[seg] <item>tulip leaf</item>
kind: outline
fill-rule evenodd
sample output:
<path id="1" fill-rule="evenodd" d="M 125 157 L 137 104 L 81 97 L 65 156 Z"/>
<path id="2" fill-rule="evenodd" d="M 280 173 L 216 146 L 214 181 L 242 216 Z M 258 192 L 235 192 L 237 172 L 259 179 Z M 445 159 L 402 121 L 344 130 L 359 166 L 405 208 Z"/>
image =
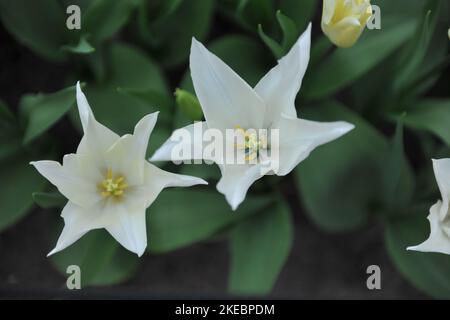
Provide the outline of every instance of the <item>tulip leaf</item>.
<path id="1" fill-rule="evenodd" d="M 425 130 L 432 133 L 444 141 L 448 145 L 450 146 L 450 99 L 424 99 L 408 109 L 403 119 L 404 124 L 412 129 Z"/>
<path id="2" fill-rule="evenodd" d="M 12 225 L 27 214 L 33 206 L 33 200 L 31 194 L 36 191 L 42 191 L 46 184 L 46 180 L 41 177 L 29 163 L 30 159 L 23 154 L 19 154 L 0 163 L 0 181 L 2 181 L 0 196 L 0 231 L 1 231 Z"/>
<path id="3" fill-rule="evenodd" d="M 64 54 L 60 49 L 67 41 L 66 19 L 58 1 L 50 0 L 16 0 L 12 1 L 8 0 L 0 0 L 0 17 L 5 27 L 18 41 L 32 50 L 39 55 L 51 60 L 60 61 L 64 59 Z"/>
<path id="4" fill-rule="evenodd" d="M 70 87 L 51 94 L 41 94 L 29 96 L 21 100 L 21 111 L 25 114 L 26 120 L 26 128 L 23 141 L 25 143 L 29 143 L 38 137 L 52 126 L 67 113 L 74 104 L 76 99 L 75 91 L 75 87 Z"/>
<path id="5" fill-rule="evenodd" d="M 426 212 L 419 214 L 410 214 L 407 218 L 390 220 L 386 222 L 385 240 L 388 252 L 391 258 L 398 269 L 412 284 L 432 297 L 439 299 L 450 299 L 450 274 L 448 271 L 450 268 L 450 256 L 438 253 L 427 253 L 405 250 L 409 246 L 413 246 L 421 243 L 428 238 L 429 232 L 429 223 L 426 217 Z"/>
<path id="6" fill-rule="evenodd" d="M 378 199 L 381 184 L 380 173 L 381 161 L 386 151 L 387 144 L 383 136 L 379 132 L 363 119 L 345 107 L 335 102 L 328 102 L 321 105 L 303 109 L 303 118 L 316 121 L 330 121 L 343 120 L 355 125 L 355 129 L 336 140 L 320 147 L 313 151 L 310 156 L 299 165 L 295 171 L 300 191 L 301 197 L 307 213 L 313 221 L 325 230 L 338 232 L 353 229 L 365 223 L 373 204 Z"/>
<path id="7" fill-rule="evenodd" d="M 63 46 L 62 49 L 69 52 L 77 54 L 88 54 L 92 53 L 96 50 L 95 49 L 88 41 L 86 36 L 82 36 L 79 40 L 78 44 L 74 45 L 71 45 Z"/>
<path id="8" fill-rule="evenodd" d="M 161 253 L 170 251 L 187 246 L 199 241 L 207 239 L 214 235 L 225 228 L 251 214 L 268 206 L 274 200 L 270 197 L 257 197 L 248 196 L 244 203 L 234 213 L 230 208 L 223 195 L 216 192 L 192 189 L 177 190 L 164 190 L 148 210 L 147 220 L 148 238 L 148 249 L 153 253 Z"/>
<path id="9" fill-rule="evenodd" d="M 51 256 L 51 260 L 61 274 L 66 275 L 67 266 L 75 265 L 80 267 L 81 275 L 81 284 L 82 288 L 95 285 L 100 286 L 111 285 L 123 282 L 135 274 L 138 269 L 139 262 L 139 258 L 134 254 L 121 247 L 119 243 L 103 229 L 101 230 L 94 230 L 89 232 L 76 242 L 64 250 Z"/>
<path id="10" fill-rule="evenodd" d="M 399 60 L 400 63 L 394 84 L 394 87 L 396 91 L 403 89 L 408 85 L 418 72 L 429 48 L 433 35 L 437 25 L 439 14 L 440 0 L 433 0 L 428 2 L 431 4 L 432 9 L 427 11 L 421 24 L 418 25 L 416 33 L 409 43 Z"/>
<path id="11" fill-rule="evenodd" d="M 280 202 L 261 212 L 254 214 L 235 226 L 231 232 L 230 237 L 230 245 L 231 265 L 228 285 L 230 293 L 241 295 L 261 295 L 269 293 L 273 287 L 278 276 L 288 256 L 292 246 L 293 238 L 293 229 L 290 215 L 290 211 L 286 204 Z"/>
<path id="12" fill-rule="evenodd" d="M 189 55 L 192 36 L 201 41 L 206 36 L 209 31 L 214 11 L 215 1 L 211 0 L 198 0 L 194 1 L 183 1 L 171 12 L 170 19 L 162 19 L 155 22 L 145 21 L 141 24 L 140 33 L 151 46 L 156 46 L 157 59 L 164 67 L 174 67 L 186 61 Z M 140 14 L 145 16 L 140 19 L 151 19 L 143 10 Z"/>
<path id="13" fill-rule="evenodd" d="M 292 19 L 299 28 L 298 30 L 304 30 L 309 22 L 313 20 L 315 12 L 318 7 L 319 1 L 317 0 L 304 0 L 300 1 L 296 0 L 284 0 L 278 3 L 281 12 L 289 13 L 290 18 Z"/>
<path id="14" fill-rule="evenodd" d="M 61 208 L 67 203 L 67 199 L 58 192 L 54 192 L 50 193 L 46 192 L 34 192 L 32 195 L 34 202 L 42 208 L 46 209 L 53 208 Z"/>
<path id="15" fill-rule="evenodd" d="M 263 41 L 268 47 L 272 52 L 277 59 L 279 59 L 287 53 L 292 46 L 296 41 L 298 37 L 299 32 L 295 23 L 295 22 L 288 17 L 283 14 L 278 10 L 276 14 L 276 17 L 280 27 L 283 34 L 281 44 L 277 42 L 264 33 L 261 23 L 258 27 L 258 31 L 260 36 Z"/>
<path id="16" fill-rule="evenodd" d="M 409 163 L 405 155 L 403 137 L 403 127 L 402 118 L 398 120 L 394 137 L 392 139 L 391 145 L 389 146 L 385 160 L 383 183 L 383 195 L 386 206 L 392 210 L 398 209 L 409 202 L 411 200 L 414 189 L 414 177 Z"/>
<path id="17" fill-rule="evenodd" d="M 314 69 L 308 71 L 301 93 L 304 99 L 308 100 L 319 99 L 331 95 L 348 86 L 380 63 L 391 54 L 407 40 L 413 34 L 414 28 L 414 23 L 408 22 L 394 24 L 386 24 L 382 32 L 375 30 L 365 32 L 359 41 L 351 48 L 342 49 L 338 48 L 327 58 Z"/>

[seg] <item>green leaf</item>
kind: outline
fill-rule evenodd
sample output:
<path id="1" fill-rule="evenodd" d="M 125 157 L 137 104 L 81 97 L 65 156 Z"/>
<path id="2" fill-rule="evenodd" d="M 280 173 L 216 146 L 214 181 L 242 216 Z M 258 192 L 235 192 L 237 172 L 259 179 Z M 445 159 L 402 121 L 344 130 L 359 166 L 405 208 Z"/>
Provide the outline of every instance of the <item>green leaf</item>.
<path id="1" fill-rule="evenodd" d="M 333 102 L 327 102 L 322 105 L 303 109 L 303 117 L 315 121 L 331 121 L 342 120 L 356 125 L 354 129 L 342 137 L 313 151 L 309 157 L 299 165 L 295 171 L 303 203 L 306 208 L 306 212 L 315 223 L 325 230 L 337 232 L 353 229 L 365 223 L 373 204 L 377 201 L 381 184 L 380 173 L 380 165 L 386 150 L 387 144 L 383 136 L 374 128 L 362 118 L 340 104 Z"/>
<path id="2" fill-rule="evenodd" d="M 87 41 L 87 37 L 86 36 L 82 36 L 79 40 L 78 44 L 74 45 L 71 45 L 63 46 L 62 49 L 69 52 L 77 54 L 89 54 L 94 52 L 95 48 Z"/>
<path id="3" fill-rule="evenodd" d="M 0 17 L 5 27 L 18 41 L 32 50 L 39 55 L 52 60 L 60 61 L 64 59 L 64 53 L 58 49 L 68 42 L 66 23 L 64 13 L 58 1 L 50 0 L 36 0 L 32 1 L 24 0 L 0 0 Z"/>
<path id="4" fill-rule="evenodd" d="M 30 159 L 24 155 L 21 154 L 0 163 L 0 180 L 2 184 L 0 195 L 0 232 L 15 223 L 29 212 L 33 205 L 33 200 L 31 194 L 36 191 L 40 191 L 44 189 L 46 182 L 29 163 Z"/>
<path id="5" fill-rule="evenodd" d="M 432 133 L 443 140 L 446 144 L 450 146 L 450 99 L 425 99 L 408 109 L 403 121 L 405 125 L 413 129 L 424 130 L 428 131 Z"/>
<path id="6" fill-rule="evenodd" d="M 301 94 L 304 98 L 309 100 L 318 99 L 331 95 L 344 88 L 350 85 L 366 73 L 379 64 L 399 47 L 412 35 L 414 28 L 414 23 L 408 22 L 391 25 L 386 23 L 383 27 L 383 32 L 376 31 L 366 32 L 356 45 L 351 48 L 344 49 L 338 48 L 324 61 L 317 66 L 317 68 L 308 71 Z"/>
<path id="7" fill-rule="evenodd" d="M 157 55 L 157 59 L 164 67 L 174 67 L 181 64 L 186 61 L 189 55 L 192 36 L 199 40 L 204 39 L 209 31 L 214 11 L 215 1 L 211 0 L 197 0 L 195 1 L 183 1 L 171 14 L 169 19 L 163 19 L 153 23 L 147 21 L 141 24 L 140 33 L 149 44 L 158 47 L 154 51 Z M 144 15 L 143 19 L 149 19 L 148 14 L 146 18 L 143 11 L 140 15 Z"/>
<path id="8" fill-rule="evenodd" d="M 282 12 L 288 13 L 290 17 L 295 23 L 299 28 L 299 30 L 304 30 L 309 22 L 313 20 L 316 11 L 320 2 L 317 0 L 304 0 L 300 1 L 296 0 L 284 0 L 279 2 L 279 7 Z"/>
<path id="9" fill-rule="evenodd" d="M 388 252 L 395 265 L 399 270 L 412 284 L 432 297 L 439 299 L 449 299 L 450 297 L 450 266 L 450 256 L 436 253 L 427 253 L 411 251 L 407 251 L 406 248 L 421 243 L 426 240 L 429 234 L 428 220 L 426 218 L 426 211 L 419 215 L 414 214 L 405 219 L 397 219 L 386 222 L 385 240 Z"/>
<path id="10" fill-rule="evenodd" d="M 429 11 L 428 8 L 422 23 L 417 28 L 416 34 L 413 36 L 400 59 L 400 63 L 394 84 L 394 90 L 397 91 L 403 89 L 412 82 L 418 72 L 422 64 L 430 45 L 432 37 L 436 29 L 439 13 L 440 1 L 438 0 L 428 1 L 432 5 L 427 7 L 433 8 Z"/>
<path id="11" fill-rule="evenodd" d="M 275 58 L 279 59 L 286 54 L 298 38 L 299 32 L 295 23 L 288 17 L 284 15 L 279 11 L 277 11 L 276 16 L 277 20 L 282 32 L 282 40 L 280 44 L 265 34 L 263 30 L 261 25 L 258 26 L 258 31 L 260 36 L 263 41 L 274 54 Z"/>
<path id="12" fill-rule="evenodd" d="M 232 212 L 223 195 L 216 192 L 192 189 L 177 190 L 164 190 L 155 202 L 148 210 L 148 217 L 147 221 L 149 250 L 154 253 L 159 253 L 166 252 L 190 245 L 196 242 L 209 238 L 233 223 L 268 206 L 273 199 L 270 197 L 255 197 L 249 196 L 236 212 Z"/>
<path id="13" fill-rule="evenodd" d="M 403 118 L 398 120 L 394 137 L 392 139 L 391 145 L 389 146 L 385 160 L 383 182 L 383 194 L 385 205 L 394 210 L 400 208 L 406 204 L 411 200 L 414 189 L 414 177 L 409 163 L 405 155 L 403 137 Z"/>
<path id="14" fill-rule="evenodd" d="M 131 277 L 136 273 L 139 263 L 139 258 L 134 254 L 121 247 L 105 230 L 94 230 L 86 234 L 82 238 L 66 249 L 51 256 L 51 260 L 58 270 L 65 275 L 68 266 L 73 265 L 79 266 L 81 271 L 81 287 L 99 285 L 104 286 L 117 284 L 123 282 Z"/>
<path id="15" fill-rule="evenodd" d="M 284 203 L 280 202 L 263 211 L 249 217 L 237 225 L 232 231 L 230 237 L 230 245 L 231 263 L 229 279 L 229 291 L 234 294 L 245 295 L 260 295 L 269 293 L 273 287 L 278 276 L 288 256 L 292 246 L 293 238 L 293 228 L 289 209 Z"/>
<path id="16" fill-rule="evenodd" d="M 52 126 L 68 112 L 70 108 L 74 105 L 76 97 L 75 94 L 75 87 L 70 87 L 51 94 L 43 94 L 33 95 L 21 100 L 21 110 L 25 115 L 27 123 L 23 141 L 27 144 L 38 137 Z"/>
<path id="17" fill-rule="evenodd" d="M 53 208 L 58 207 L 56 208 L 61 208 L 67 203 L 67 199 L 58 192 L 49 193 L 47 192 L 34 192 L 32 195 L 34 202 L 42 208 L 46 209 Z"/>
<path id="18" fill-rule="evenodd" d="M 184 90 L 180 89 L 176 89 L 175 93 L 176 101 L 177 105 L 188 118 L 194 121 L 198 121 L 203 119 L 203 112 L 201 108 L 200 104 L 196 96 Z"/>

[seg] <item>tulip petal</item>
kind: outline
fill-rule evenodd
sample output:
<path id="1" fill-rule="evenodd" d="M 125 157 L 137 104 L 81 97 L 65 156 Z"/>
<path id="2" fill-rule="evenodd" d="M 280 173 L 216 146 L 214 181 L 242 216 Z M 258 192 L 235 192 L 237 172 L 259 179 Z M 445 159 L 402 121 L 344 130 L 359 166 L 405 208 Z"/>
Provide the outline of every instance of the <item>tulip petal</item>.
<path id="1" fill-rule="evenodd" d="M 84 94 L 81 89 L 79 80 L 76 85 L 76 97 L 79 114 L 83 129 L 83 131 L 86 131 L 88 122 L 90 116 L 93 116 L 93 113 L 87 100 Z"/>
<path id="2" fill-rule="evenodd" d="M 310 55 L 311 33 L 311 22 L 303 34 L 302 34 L 286 56 L 279 60 L 277 65 L 268 72 L 259 82 L 254 89 L 258 94 L 266 103 L 266 110 L 265 114 L 264 127 L 267 128 L 271 126 L 273 122 L 276 122 L 282 113 L 295 117 L 297 116 L 295 105 L 295 98 L 300 89 L 309 61 Z"/>
<path id="3" fill-rule="evenodd" d="M 317 147 L 323 144 L 327 143 L 340 137 L 354 128 L 354 125 L 343 121 L 333 122 L 318 122 L 289 117 L 283 114 L 279 123 L 280 132 L 279 153 L 279 170 L 275 173 L 282 176 L 287 174 L 291 171 L 302 161 Z"/>
<path id="4" fill-rule="evenodd" d="M 134 146 L 135 150 L 133 151 L 133 155 L 138 158 L 145 159 L 146 154 L 149 140 L 151 134 L 156 124 L 159 112 L 156 112 L 151 114 L 147 115 L 140 120 L 135 127 L 133 135 L 134 141 Z"/>
<path id="5" fill-rule="evenodd" d="M 86 208 L 92 206 L 100 200 L 100 197 L 96 188 L 96 183 L 77 175 L 55 161 L 49 161 L 45 160 L 43 161 L 31 162 L 30 164 L 34 166 L 38 171 L 42 175 L 54 185 L 67 199 L 80 206 Z"/>
<path id="6" fill-rule="evenodd" d="M 442 203 L 440 214 L 440 218 L 443 220 L 447 215 L 449 205 L 450 187 L 450 179 L 449 181 L 450 173 L 450 159 L 433 159 L 433 168 L 435 176 L 441 194 L 443 205 Z"/>
<path id="7" fill-rule="evenodd" d="M 109 203 L 106 209 L 109 215 L 108 219 L 109 223 L 105 223 L 105 229 L 125 248 L 130 251 L 135 253 L 140 257 L 145 251 L 147 244 L 146 221 L 146 212 L 144 206 L 135 205 L 134 208 L 121 203 Z"/>
<path id="8" fill-rule="evenodd" d="M 263 122 L 264 110 L 264 103 L 251 87 L 237 74 L 227 65 L 215 55 L 210 52 L 199 42 L 193 37 L 192 42 L 190 58 L 190 64 L 191 74 L 195 90 L 207 122 L 210 128 L 227 129 L 231 129 L 238 125 L 244 128 L 261 128 Z"/>
<path id="9" fill-rule="evenodd" d="M 231 205 L 232 210 L 236 210 L 239 205 L 244 201 L 248 190 L 254 182 L 264 176 L 271 169 L 261 164 L 245 164 L 241 165 L 235 164 L 237 165 L 224 165 L 220 166 L 223 175 L 217 185 L 217 190 L 225 195 L 227 202 Z"/>
<path id="10" fill-rule="evenodd" d="M 208 128 L 206 122 L 197 122 L 174 131 L 169 139 L 158 149 L 150 159 L 150 161 L 173 161 L 196 160 L 202 160 L 203 156 L 201 152 L 195 152 L 194 145 L 199 147 L 202 152 L 204 146 L 203 138 L 203 134 Z M 184 152 L 180 155 L 176 150 L 188 150 L 191 152 Z"/>
<path id="11" fill-rule="evenodd" d="M 79 239 L 90 230 L 97 229 L 102 227 L 94 221 L 98 218 L 98 214 L 91 208 L 88 214 L 84 209 L 69 201 L 64 208 L 61 215 L 64 220 L 64 227 L 62 232 L 58 239 L 57 243 L 55 247 L 47 256 L 49 256 L 62 250 L 66 248 L 75 242 Z"/>
<path id="12" fill-rule="evenodd" d="M 336 7 L 336 0 L 324 0 L 323 3 L 322 23 L 329 24 L 331 21 L 335 13 Z"/>
<path id="13" fill-rule="evenodd" d="M 430 213 L 428 218 L 430 225 L 430 234 L 428 239 L 422 243 L 416 246 L 411 246 L 406 249 L 411 250 L 425 252 L 435 252 L 447 254 L 450 254 L 450 238 L 447 233 L 443 230 L 440 215 L 442 208 L 444 208 L 446 212 L 448 207 L 443 207 L 443 203 L 439 201 L 430 208 Z"/>
<path id="14" fill-rule="evenodd" d="M 340 47 L 344 48 L 348 48 L 354 45 L 359 38 L 362 33 L 364 29 L 357 17 L 349 16 L 344 18 L 340 21 L 334 25 L 330 25 L 322 24 L 322 30 L 334 44 Z"/>

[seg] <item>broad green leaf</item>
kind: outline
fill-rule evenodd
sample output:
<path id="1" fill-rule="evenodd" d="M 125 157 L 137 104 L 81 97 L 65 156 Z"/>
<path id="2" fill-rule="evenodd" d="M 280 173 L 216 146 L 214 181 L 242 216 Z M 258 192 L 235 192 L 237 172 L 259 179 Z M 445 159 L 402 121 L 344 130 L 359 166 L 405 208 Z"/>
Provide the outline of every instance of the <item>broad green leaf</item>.
<path id="1" fill-rule="evenodd" d="M 64 13 L 58 1 L 52 0 L 16 0 L 12 1 L 8 0 L 0 0 L 0 17 L 2 22 L 5 27 L 18 41 L 32 50 L 36 53 L 48 59 L 59 61 L 63 60 L 65 56 L 60 47 L 66 44 L 68 40 L 67 35 L 66 20 Z"/>
<path id="2" fill-rule="evenodd" d="M 283 55 L 284 52 L 282 46 L 276 41 L 267 35 L 264 31 L 261 24 L 259 25 L 258 26 L 258 31 L 259 35 L 262 40 L 271 51 L 275 58 L 280 59 Z"/>
<path id="3" fill-rule="evenodd" d="M 295 171 L 303 203 L 307 213 L 316 224 L 328 231 L 344 231 L 358 227 L 365 223 L 373 204 L 377 201 L 381 184 L 380 173 L 380 163 L 386 151 L 387 144 L 383 136 L 379 132 L 363 119 L 342 105 L 332 102 L 321 105 L 303 109 L 302 118 L 317 121 L 334 121 L 339 120 L 346 121 L 355 125 L 355 129 L 336 140 L 320 147 L 313 151 L 309 157 L 299 165 Z"/>
<path id="4" fill-rule="evenodd" d="M 62 47 L 62 49 L 72 53 L 79 54 L 88 54 L 92 53 L 96 50 L 95 49 L 88 41 L 86 36 L 82 36 L 79 40 L 79 42 L 75 45 L 67 45 Z"/>
<path id="5" fill-rule="evenodd" d="M 160 253 L 174 250 L 208 238 L 234 223 L 268 206 L 274 200 L 270 197 L 264 197 L 248 196 L 244 203 L 234 213 L 230 208 L 223 195 L 216 192 L 198 189 L 174 189 L 172 190 L 164 190 L 148 210 L 147 224 L 149 251 L 155 253 Z"/>
<path id="6" fill-rule="evenodd" d="M 405 155 L 403 137 L 403 117 L 398 121 L 394 137 L 392 139 L 385 158 L 383 182 L 383 194 L 385 205 L 392 210 L 395 210 L 400 208 L 411 200 L 414 189 L 414 177 L 409 163 Z"/>
<path id="7" fill-rule="evenodd" d="M 26 128 L 23 140 L 25 143 L 29 143 L 38 137 L 48 129 L 53 126 L 56 122 L 64 116 L 74 104 L 76 99 L 74 87 L 70 87 L 51 94 L 41 94 L 30 96 L 26 99 L 21 99 L 21 109 L 26 118 Z"/>
<path id="8" fill-rule="evenodd" d="M 448 145 L 450 145 L 450 99 L 425 99 L 420 101 L 409 109 L 407 111 L 403 121 L 405 125 L 413 129 L 425 130 L 432 133 L 443 140 Z"/>
<path id="9" fill-rule="evenodd" d="M 411 251 L 406 250 L 407 247 L 419 244 L 428 238 L 429 233 L 428 220 L 426 219 L 427 211 L 420 214 L 410 214 L 408 218 L 391 220 L 386 222 L 385 239 L 388 252 L 397 268 L 412 284 L 432 297 L 439 299 L 449 299 L 450 297 L 450 266 L 450 256 L 437 253 L 427 253 Z"/>
<path id="10" fill-rule="evenodd" d="M 222 175 L 218 166 L 214 164 L 208 164 L 204 163 L 206 164 L 182 164 L 180 171 L 181 174 L 189 175 L 201 178 L 205 180 L 209 180 L 218 181 Z"/>
<path id="11" fill-rule="evenodd" d="M 46 184 L 46 180 L 39 175 L 36 171 L 29 163 L 30 159 L 26 156 L 21 154 L 3 161 L 0 164 L 0 180 L 2 184 L 0 195 L 0 232 L 15 223 L 29 212 L 33 205 L 32 193 L 38 191 L 42 191 Z"/>
<path id="12" fill-rule="evenodd" d="M 201 108 L 200 104 L 196 96 L 184 90 L 180 89 L 176 89 L 175 94 L 176 102 L 178 106 L 185 115 L 189 118 L 194 121 L 198 121 L 203 119 L 203 112 Z"/>
<path id="13" fill-rule="evenodd" d="M 355 46 L 346 49 L 338 48 L 327 58 L 314 69 L 308 71 L 301 93 L 304 98 L 310 100 L 322 98 L 331 95 L 344 88 L 350 85 L 373 68 L 381 63 L 410 37 L 414 30 L 414 23 L 408 22 L 394 24 L 386 24 L 382 31 L 376 30 L 365 32 Z"/>
<path id="14" fill-rule="evenodd" d="M 121 247 L 119 243 L 103 229 L 101 230 L 94 230 L 89 232 L 76 242 L 64 250 L 51 256 L 51 260 L 56 267 L 62 274 L 66 275 L 67 267 L 71 265 L 79 265 L 81 272 L 81 282 L 82 288 L 86 286 L 99 285 L 106 286 L 120 283 L 128 279 L 135 274 L 138 268 L 139 258 L 134 254 Z M 55 229 L 55 236 L 57 234 Z"/>
<path id="15" fill-rule="evenodd" d="M 237 225 L 232 231 L 230 235 L 230 247 L 231 263 L 228 288 L 231 293 L 241 295 L 261 295 L 269 293 L 273 287 L 278 276 L 288 256 L 292 246 L 293 238 L 293 228 L 289 208 L 284 203 L 280 202 L 260 212 L 249 217 Z"/>
<path id="16" fill-rule="evenodd" d="M 34 192 L 32 195 L 34 202 L 42 208 L 46 209 L 53 208 L 58 207 L 56 208 L 61 208 L 67 203 L 67 199 L 58 192 L 49 193 L 47 192 Z"/>

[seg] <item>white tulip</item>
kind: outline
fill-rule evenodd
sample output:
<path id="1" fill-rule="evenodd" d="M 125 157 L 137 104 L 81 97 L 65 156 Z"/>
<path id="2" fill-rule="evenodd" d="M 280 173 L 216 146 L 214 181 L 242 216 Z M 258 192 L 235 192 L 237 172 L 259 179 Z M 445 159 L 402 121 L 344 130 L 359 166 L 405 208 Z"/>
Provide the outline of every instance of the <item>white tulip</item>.
<path id="1" fill-rule="evenodd" d="M 266 159 L 260 159 L 254 164 L 229 164 L 225 161 L 214 160 L 220 167 L 222 176 L 217 186 L 218 191 L 224 195 L 234 211 L 243 200 L 250 186 L 264 175 L 269 174 L 286 175 L 298 164 L 307 157 L 314 148 L 337 138 L 351 130 L 355 126 L 345 122 L 336 122 L 324 123 L 298 119 L 294 101 L 300 88 L 309 60 L 310 52 L 311 24 L 294 45 L 288 54 L 279 61 L 277 65 L 264 76 L 253 89 L 245 81 L 220 59 L 209 51 L 198 40 L 192 39 L 190 65 L 192 80 L 206 120 L 202 125 L 204 129 L 236 130 L 244 134 L 247 140 L 245 147 L 251 160 L 257 155 L 259 150 L 274 147 L 254 134 L 245 134 L 251 130 L 279 130 L 278 163 L 267 166 Z M 179 145 L 170 138 L 154 155 L 150 160 L 174 160 L 172 150 Z M 192 132 L 192 144 L 203 145 L 193 133 L 195 125 L 190 125 L 174 132 L 172 137 L 177 136 L 179 130 Z M 243 146 L 234 146 L 239 149 Z"/>
<path id="2" fill-rule="evenodd" d="M 66 248 L 79 239 L 90 230 L 104 228 L 124 247 L 140 256 L 144 253 L 147 243 L 145 215 L 148 208 L 164 188 L 174 186 L 189 186 L 207 183 L 201 179 L 167 172 L 162 170 L 146 161 L 145 158 L 149 137 L 157 121 L 157 113 L 147 115 L 136 125 L 133 135 L 128 134 L 121 137 L 106 127 L 96 121 L 84 94 L 77 82 L 77 103 L 84 134 L 76 153 L 64 156 L 62 165 L 55 161 L 39 161 L 30 163 L 61 192 L 69 200 L 62 212 L 65 225 L 55 247 L 49 254 L 53 254 Z"/>
<path id="3" fill-rule="evenodd" d="M 450 159 L 440 159 L 438 160 L 433 160 L 433 168 L 437 183 L 441 194 L 442 200 L 438 200 L 430 209 L 430 212 L 428 216 L 431 231 L 428 239 L 422 243 L 416 246 L 407 247 L 408 250 L 412 250 L 424 252 L 435 252 L 447 254 L 450 254 L 450 218 L 449 209 L 450 187 Z"/>

